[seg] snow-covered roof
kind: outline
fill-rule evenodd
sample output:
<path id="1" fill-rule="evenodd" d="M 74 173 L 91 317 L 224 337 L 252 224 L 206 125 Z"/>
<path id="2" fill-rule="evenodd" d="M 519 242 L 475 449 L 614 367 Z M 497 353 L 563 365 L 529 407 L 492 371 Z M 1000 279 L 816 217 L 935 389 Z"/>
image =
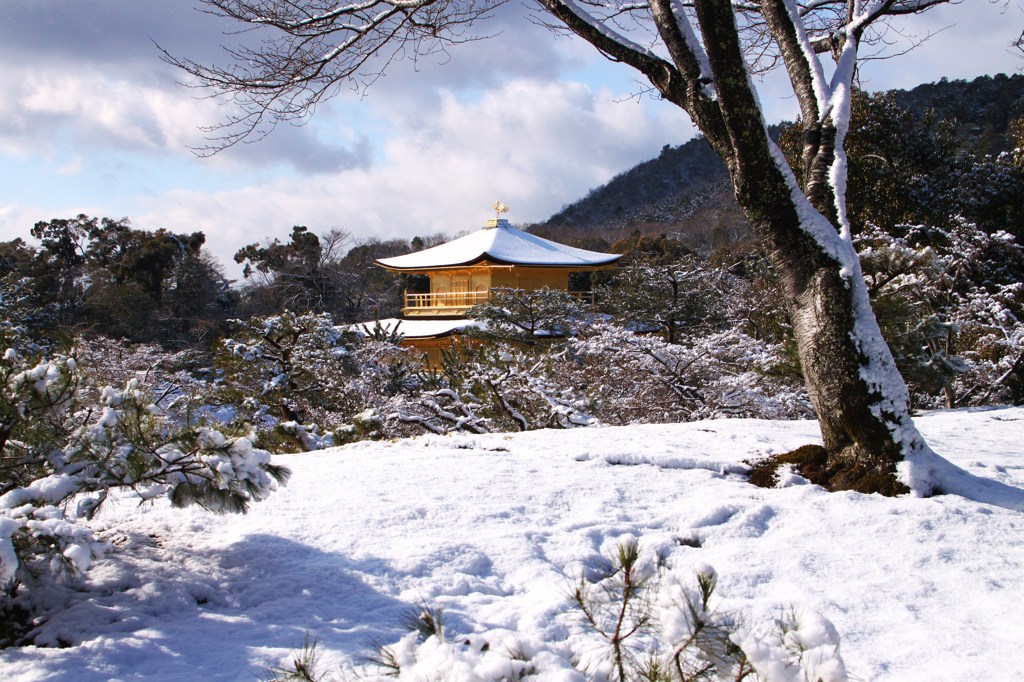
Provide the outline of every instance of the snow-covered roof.
<path id="1" fill-rule="evenodd" d="M 408 339 L 440 338 L 465 329 L 480 326 L 479 322 L 467 319 L 445 320 L 421 319 L 404 319 L 388 318 L 378 321 L 384 332 L 389 333 L 396 331 Z M 373 333 L 375 322 L 367 322 L 354 325 L 348 328 L 358 333 L 369 335 Z"/>
<path id="2" fill-rule="evenodd" d="M 574 267 L 587 268 L 610 264 L 621 258 L 621 254 L 602 253 L 568 246 L 533 235 L 513 227 L 506 219 L 490 220 L 488 226 L 478 231 L 444 244 L 402 256 L 376 260 L 377 264 L 392 270 L 420 270 L 473 265 L 484 261 L 505 265 L 522 265 L 538 267 Z"/>

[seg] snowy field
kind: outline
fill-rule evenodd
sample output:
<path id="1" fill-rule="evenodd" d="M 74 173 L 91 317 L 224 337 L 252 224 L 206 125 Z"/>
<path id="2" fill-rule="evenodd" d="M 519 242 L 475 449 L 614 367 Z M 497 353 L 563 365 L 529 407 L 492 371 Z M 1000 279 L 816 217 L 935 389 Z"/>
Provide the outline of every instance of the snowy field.
<path id="1" fill-rule="evenodd" d="M 600 650 L 571 608 L 570 591 L 580 574 L 601 570 L 609 547 L 628 533 L 640 538 L 641 548 L 664 555 L 671 571 L 686 577 L 699 562 L 717 568 L 719 608 L 738 611 L 750 623 L 766 621 L 788 609 L 813 609 L 832 622 L 841 636 L 841 653 L 852 680 L 1024 680 L 1024 515 L 955 497 L 889 499 L 852 493 L 829 494 L 810 484 L 760 490 L 743 482 L 741 460 L 784 451 L 818 439 L 815 422 L 729 421 L 414 439 L 389 443 L 362 443 L 326 451 L 276 458 L 294 470 L 291 483 L 243 517 L 220 517 L 200 511 L 128 504 L 109 508 L 99 520 L 111 550 L 90 571 L 76 605 L 52 618 L 40 635 L 55 646 L 0 651 L 0 678 L 7 680 L 254 680 L 288 661 L 308 633 L 319 638 L 322 668 L 334 679 L 353 679 L 350 670 L 376 647 L 403 637 L 402 618 L 422 603 L 443 607 L 450 632 L 466 634 L 509 630 L 581 651 Z M 973 473 L 1024 488 L 1024 408 L 929 414 L 917 422 L 935 450 Z"/>

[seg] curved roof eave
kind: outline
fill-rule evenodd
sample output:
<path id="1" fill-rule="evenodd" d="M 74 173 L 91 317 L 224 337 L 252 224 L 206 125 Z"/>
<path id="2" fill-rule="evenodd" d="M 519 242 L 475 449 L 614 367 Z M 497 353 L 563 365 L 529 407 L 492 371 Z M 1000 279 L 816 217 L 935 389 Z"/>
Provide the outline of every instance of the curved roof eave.
<path id="1" fill-rule="evenodd" d="M 409 254 L 376 260 L 376 264 L 387 269 L 397 271 L 427 271 L 447 268 L 468 267 L 486 261 L 499 265 L 530 267 L 550 267 L 579 269 L 584 270 L 608 265 L 620 259 L 622 254 L 611 254 L 586 250 L 554 242 L 520 230 L 501 220 L 493 227 L 488 227 L 450 242 Z"/>
<path id="2" fill-rule="evenodd" d="M 464 262 L 457 262 L 440 265 L 425 265 L 397 266 L 388 264 L 382 261 L 389 259 L 374 260 L 374 264 L 387 270 L 408 272 L 415 271 L 428 271 L 466 267 L 470 267 L 482 264 L 490 264 L 502 266 L 517 267 L 552 268 L 587 269 L 604 267 L 613 264 L 623 257 L 623 254 L 609 254 L 609 258 L 604 261 L 594 261 L 586 263 L 576 262 L 564 262 L 540 263 L 518 262 L 497 258 L 487 252 L 478 257 Z"/>

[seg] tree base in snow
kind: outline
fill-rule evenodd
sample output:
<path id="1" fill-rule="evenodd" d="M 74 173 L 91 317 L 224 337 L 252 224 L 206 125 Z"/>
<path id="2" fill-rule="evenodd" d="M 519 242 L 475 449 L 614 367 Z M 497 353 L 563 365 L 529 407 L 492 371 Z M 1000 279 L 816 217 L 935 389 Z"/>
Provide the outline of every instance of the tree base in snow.
<path id="1" fill-rule="evenodd" d="M 863 493 L 879 493 L 886 496 L 895 496 L 909 493 L 910 489 L 897 480 L 895 470 L 883 470 L 858 463 L 849 463 L 831 459 L 827 450 L 821 445 L 804 445 L 790 452 L 779 454 L 753 463 L 749 479 L 750 483 L 762 487 L 776 487 L 778 483 L 778 469 L 786 464 L 806 479 L 831 491 L 850 490 Z"/>

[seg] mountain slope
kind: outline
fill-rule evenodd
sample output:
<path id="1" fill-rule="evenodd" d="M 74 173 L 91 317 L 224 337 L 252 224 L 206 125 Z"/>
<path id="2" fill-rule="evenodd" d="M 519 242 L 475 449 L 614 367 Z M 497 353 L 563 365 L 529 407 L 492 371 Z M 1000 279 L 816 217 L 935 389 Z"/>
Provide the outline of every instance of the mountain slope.
<path id="1" fill-rule="evenodd" d="M 583 198 L 567 206 L 543 223 L 531 227 L 532 231 L 551 236 L 574 237 L 600 236 L 610 240 L 638 231 L 642 233 L 679 233 L 683 240 L 703 246 L 714 246 L 746 231 L 746 225 L 732 196 L 726 168 L 702 136 L 676 147 L 666 145 L 658 156 L 621 173 L 603 186 L 593 189 Z M 892 91 L 898 105 L 902 108 L 952 124 L 961 147 L 982 154 L 995 154 L 1013 147 L 1007 129 L 1013 120 L 1024 116 L 1024 75 L 981 77 L 969 82 L 958 80 L 925 84 L 908 91 Z"/>

